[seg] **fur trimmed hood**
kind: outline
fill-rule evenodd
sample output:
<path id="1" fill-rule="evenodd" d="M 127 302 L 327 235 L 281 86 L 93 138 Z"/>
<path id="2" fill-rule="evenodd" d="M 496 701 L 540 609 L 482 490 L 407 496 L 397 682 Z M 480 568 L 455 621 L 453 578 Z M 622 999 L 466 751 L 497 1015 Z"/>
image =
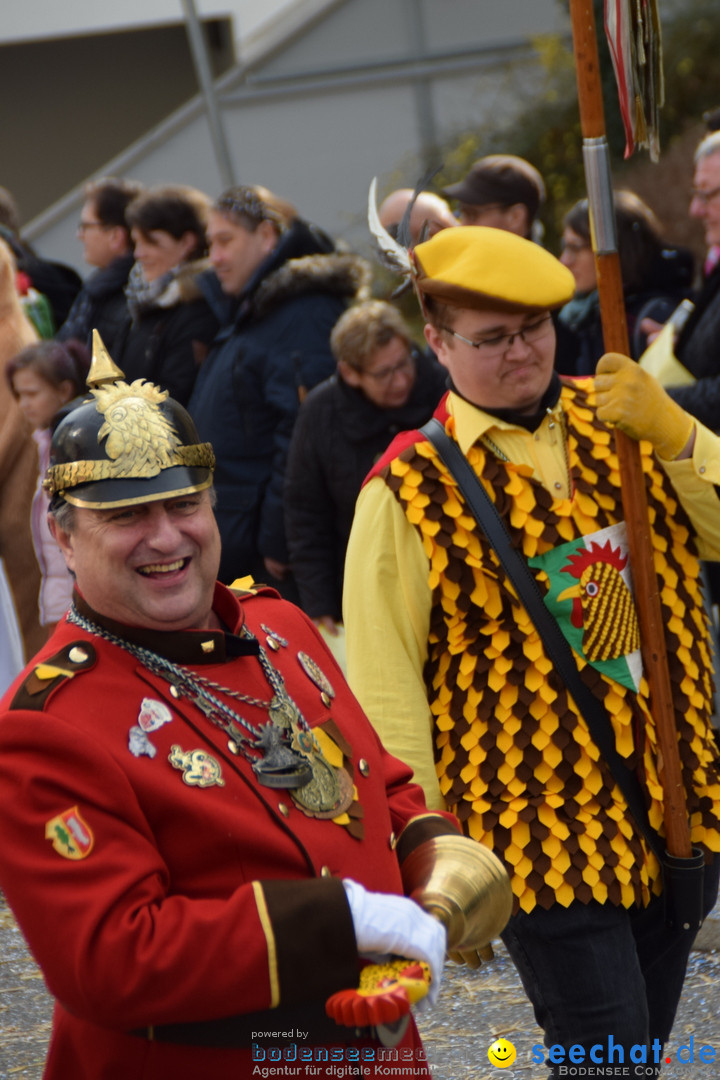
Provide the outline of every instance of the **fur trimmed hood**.
<path id="1" fill-rule="evenodd" d="M 302 295 L 322 293 L 347 301 L 369 297 L 372 272 L 369 262 L 357 255 L 344 251 L 337 251 L 333 239 L 313 224 L 298 217 L 281 236 L 277 245 L 267 258 L 257 269 L 239 300 L 236 316 L 238 323 L 244 323 L 246 319 L 262 319 L 278 305 Z"/>
<path id="2" fill-rule="evenodd" d="M 328 254 L 312 254 L 288 260 L 263 280 L 253 295 L 248 306 L 248 314 L 260 319 L 270 312 L 277 303 L 306 293 L 323 292 L 351 300 L 365 299 L 369 296 L 372 272 L 369 262 L 359 256 L 348 253 L 332 253 Z"/>
<path id="3" fill-rule="evenodd" d="M 203 293 L 198 282 L 199 276 L 210 268 L 209 259 L 202 259 L 182 264 L 179 268 L 175 277 L 158 301 L 158 306 L 165 307 L 173 306 L 178 303 L 187 303 L 201 298 Z"/>

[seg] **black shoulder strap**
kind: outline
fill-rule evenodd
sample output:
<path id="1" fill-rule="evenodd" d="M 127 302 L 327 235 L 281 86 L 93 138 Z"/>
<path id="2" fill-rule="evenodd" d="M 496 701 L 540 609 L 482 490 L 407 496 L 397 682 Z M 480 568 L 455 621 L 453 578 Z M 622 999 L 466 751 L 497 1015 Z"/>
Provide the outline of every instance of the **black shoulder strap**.
<path id="1" fill-rule="evenodd" d="M 514 548 L 509 534 L 491 499 L 455 441 L 448 436 L 442 424 L 433 417 L 420 431 L 432 443 L 450 473 L 455 479 L 466 503 L 495 551 L 543 641 L 547 654 L 587 723 L 594 741 L 600 750 L 615 781 L 625 797 L 629 810 L 654 853 L 661 859 L 665 843 L 650 825 L 642 791 L 637 778 L 617 752 L 612 726 L 605 709 L 582 679 L 571 648 L 545 603 L 537 583 L 524 557 Z"/>
<path id="2" fill-rule="evenodd" d="M 16 692 L 9 706 L 9 710 L 20 710 L 43 711 L 51 695 L 65 682 L 90 669 L 95 666 L 97 658 L 95 647 L 88 641 L 82 639 L 68 643 L 58 652 L 42 661 L 36 662 Z"/>

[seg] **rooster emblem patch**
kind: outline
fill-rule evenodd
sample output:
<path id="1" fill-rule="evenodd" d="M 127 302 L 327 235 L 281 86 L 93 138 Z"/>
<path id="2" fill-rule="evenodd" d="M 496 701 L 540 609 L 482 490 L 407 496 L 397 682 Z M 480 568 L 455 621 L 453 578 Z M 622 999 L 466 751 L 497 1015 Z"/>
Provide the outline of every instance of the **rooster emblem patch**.
<path id="1" fill-rule="evenodd" d="M 636 650 L 640 647 L 639 627 L 633 597 L 621 574 L 629 559 L 608 541 L 603 546 L 593 541 L 581 551 L 569 556 L 568 563 L 562 570 L 578 579 L 576 584 L 564 589 L 557 597 L 557 602 L 572 597 L 574 602 L 571 620 L 573 625 L 583 630 L 583 651 L 587 660 L 591 662 L 616 659 Z"/>
<path id="2" fill-rule="evenodd" d="M 532 566 L 543 570 L 548 574 L 549 588 L 545 600 L 573 649 L 589 663 L 629 688 L 637 691 L 642 673 L 640 654 L 640 630 L 633 596 L 625 524 L 621 523 L 558 547 L 529 561 Z"/>

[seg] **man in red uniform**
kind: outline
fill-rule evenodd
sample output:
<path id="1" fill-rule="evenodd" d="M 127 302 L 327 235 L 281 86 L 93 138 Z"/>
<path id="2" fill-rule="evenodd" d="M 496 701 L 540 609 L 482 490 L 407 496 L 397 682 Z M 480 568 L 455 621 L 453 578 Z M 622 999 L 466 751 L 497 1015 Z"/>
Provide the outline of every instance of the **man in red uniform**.
<path id="1" fill-rule="evenodd" d="M 2 702 L 0 722 L 0 797 L 4 810 L 0 884 L 58 1002 L 45 1076 L 51 1080 L 195 1079 L 201 1071 L 217 1080 L 251 1076 L 255 1061 L 294 1063 L 292 1075 L 337 1076 L 338 1060 L 370 1077 L 387 1068 L 376 1029 L 341 1028 L 324 1015 L 327 996 L 357 985 L 362 955 L 395 953 L 429 963 L 437 987 L 446 944 L 444 927 L 403 894 L 402 862 L 414 848 L 458 831 L 451 815 L 428 812 L 407 768 L 385 752 L 309 619 L 270 589 L 229 590 L 215 582 L 221 546 L 211 506 L 212 449 L 199 441 L 188 414 L 151 383 L 125 383 L 103 349 L 105 367 L 96 359 L 90 379 L 93 396 L 55 432 L 49 477 L 52 528 L 78 584 L 71 612 Z M 430 1075 L 415 1027 L 410 1024 L 394 1052 L 418 1078 Z"/>

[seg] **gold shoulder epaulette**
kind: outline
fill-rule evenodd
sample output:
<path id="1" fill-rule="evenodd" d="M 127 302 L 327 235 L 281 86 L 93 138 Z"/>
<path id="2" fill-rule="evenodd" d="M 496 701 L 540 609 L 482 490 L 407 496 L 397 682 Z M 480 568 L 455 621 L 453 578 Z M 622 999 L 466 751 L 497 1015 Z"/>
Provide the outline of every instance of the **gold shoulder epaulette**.
<path id="1" fill-rule="evenodd" d="M 258 587 L 250 574 L 233 580 L 229 587 L 230 591 L 237 597 L 241 599 L 246 596 L 255 595 Z"/>
<path id="2" fill-rule="evenodd" d="M 261 595 L 279 595 L 274 587 L 265 583 L 256 582 L 251 575 L 235 579 L 229 587 L 230 591 L 240 600 L 254 596 Z"/>
<path id="3" fill-rule="evenodd" d="M 10 705 L 10 710 L 27 710 L 42 711 L 49 697 L 60 684 L 93 667 L 97 661 L 95 647 L 84 639 L 67 645 L 55 655 L 36 664 L 16 693 Z"/>

